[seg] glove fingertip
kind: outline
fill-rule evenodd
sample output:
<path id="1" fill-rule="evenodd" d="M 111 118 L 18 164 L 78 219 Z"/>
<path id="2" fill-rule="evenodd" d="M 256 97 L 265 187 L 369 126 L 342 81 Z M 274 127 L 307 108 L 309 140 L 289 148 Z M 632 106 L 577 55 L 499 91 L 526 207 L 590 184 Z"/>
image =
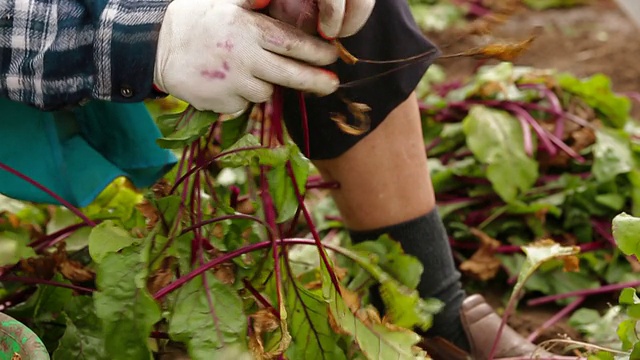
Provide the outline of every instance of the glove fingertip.
<path id="1" fill-rule="evenodd" d="M 330 41 L 334 40 L 336 39 L 338 35 L 338 30 L 332 31 L 331 27 L 326 25 L 321 22 L 319 22 L 317 27 L 317 31 L 320 36 L 324 39 Z M 329 30 L 326 29 L 329 28 Z"/>

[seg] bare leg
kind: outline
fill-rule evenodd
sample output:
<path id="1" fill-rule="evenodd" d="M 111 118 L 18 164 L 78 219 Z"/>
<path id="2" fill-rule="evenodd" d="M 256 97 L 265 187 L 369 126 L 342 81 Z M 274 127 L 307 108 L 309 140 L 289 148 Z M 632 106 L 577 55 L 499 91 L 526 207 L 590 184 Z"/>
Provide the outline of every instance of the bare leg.
<path id="1" fill-rule="evenodd" d="M 353 230 L 370 230 L 391 225 L 418 217 L 432 210 L 436 204 L 426 160 L 426 155 L 422 135 L 419 110 L 415 95 L 413 93 L 409 98 L 388 115 L 387 119 L 370 134 L 347 152 L 335 159 L 315 161 L 314 163 L 326 181 L 338 181 L 342 187 L 332 193 L 347 227 Z"/>
<path id="2" fill-rule="evenodd" d="M 469 345 L 460 320 L 460 310 L 465 294 L 459 281 L 460 274 L 455 267 L 445 228 L 435 207 L 435 196 L 429 173 L 421 128 L 420 115 L 416 98 L 414 94 L 395 108 L 373 132 L 339 157 L 329 160 L 315 161 L 316 165 L 326 181 L 338 181 L 341 187 L 332 193 L 353 241 L 375 240 L 385 233 L 400 243 L 405 252 L 419 258 L 424 268 L 417 290 L 423 298 L 438 298 L 446 305 L 441 312 L 435 316 L 433 326 L 428 335 L 442 337 L 467 350 Z M 381 310 L 382 302 L 374 288 L 371 301 Z"/>

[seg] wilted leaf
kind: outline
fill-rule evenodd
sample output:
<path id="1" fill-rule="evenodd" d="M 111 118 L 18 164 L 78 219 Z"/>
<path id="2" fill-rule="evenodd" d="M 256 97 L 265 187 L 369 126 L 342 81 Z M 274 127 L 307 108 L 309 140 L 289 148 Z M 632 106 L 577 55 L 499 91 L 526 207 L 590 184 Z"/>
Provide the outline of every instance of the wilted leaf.
<path id="1" fill-rule="evenodd" d="M 480 239 L 480 248 L 467 260 L 460 265 L 460 269 L 472 277 L 482 281 L 486 281 L 494 278 L 500 269 L 501 262 L 495 255 L 495 250 L 500 246 L 500 242 L 497 240 L 492 238 L 485 233 L 478 229 L 473 228 L 470 232 Z"/>
<path id="2" fill-rule="evenodd" d="M 512 291 L 511 300 L 520 293 L 526 282 L 542 264 L 553 259 L 576 255 L 580 252 L 580 248 L 576 246 L 562 246 L 550 240 L 541 240 L 526 246 L 523 246 L 522 249 L 526 255 L 526 259 L 521 268 L 519 273 L 517 282 Z"/>
<path id="3" fill-rule="evenodd" d="M 356 264 L 368 272 L 380 285 L 379 290 L 385 305 L 386 316 L 391 323 L 407 328 L 419 327 L 426 331 L 431 326 L 434 314 L 440 311 L 443 304 L 438 299 L 425 299 L 421 298 L 417 290 L 406 286 L 396 280 L 386 272 L 376 265 L 371 263 L 370 259 L 361 253 L 357 253 L 346 249 L 342 249 L 341 254 L 356 262 Z M 325 286 L 323 277 L 323 289 Z"/>
<path id="4" fill-rule="evenodd" d="M 63 276 L 67 279 L 73 282 L 86 282 L 91 281 L 95 279 L 95 272 L 92 270 L 86 267 L 79 262 L 72 260 L 66 259 L 58 265 L 58 269 Z"/>
<path id="5" fill-rule="evenodd" d="M 176 258 L 168 256 L 163 258 L 161 263 L 159 267 L 150 275 L 147 281 L 147 288 L 150 294 L 154 294 L 167 285 L 174 279 L 173 265 L 175 262 Z"/>
<path id="6" fill-rule="evenodd" d="M 266 352 L 264 345 L 263 334 L 272 332 L 279 328 L 279 324 L 280 322 L 276 316 L 267 309 L 260 309 L 250 316 L 252 321 L 251 324 L 253 332 L 250 334 L 249 341 L 249 346 L 256 360 L 266 360 L 275 359 L 281 352 L 272 353 Z"/>
<path id="7" fill-rule="evenodd" d="M 508 203 L 512 202 L 522 193 L 530 189 L 538 178 L 538 164 L 525 153 L 522 130 L 518 121 L 505 111 L 491 109 L 483 106 L 473 106 L 468 115 L 463 121 L 464 130 L 467 136 L 467 144 L 475 156 L 483 163 L 487 165 L 486 176 L 491 181 L 493 188 L 504 201 Z"/>
<path id="8" fill-rule="evenodd" d="M 324 301 L 328 303 L 331 315 L 335 321 L 335 325 L 343 332 L 353 336 L 363 354 L 369 359 L 396 359 L 400 360 L 405 359 L 409 360 L 428 359 L 425 353 L 419 351 L 414 347 L 420 340 L 420 336 L 407 329 L 400 328 L 396 330 L 392 330 L 381 324 L 373 324 L 369 327 L 356 317 L 349 309 L 347 305 L 337 292 L 332 282 L 328 271 L 323 262 L 321 262 L 321 271 L 323 283 L 322 289 Z"/>
<path id="9" fill-rule="evenodd" d="M 102 257 L 97 270 L 96 284 L 99 291 L 94 293 L 95 307 L 97 316 L 101 319 L 106 353 L 113 360 L 151 359 L 151 354 L 148 344 L 148 338 L 155 323 L 160 320 L 161 316 L 160 308 L 148 292 L 146 286 L 148 253 L 140 246 L 135 245 L 122 249 L 119 253 L 108 252 Z"/>
<path id="10" fill-rule="evenodd" d="M 155 226 L 159 219 L 159 214 L 157 209 L 147 200 L 142 200 L 144 201 L 136 205 L 136 207 L 142 214 L 147 220 L 147 229 L 151 229 Z"/>
<path id="11" fill-rule="evenodd" d="M 169 319 L 169 335 L 173 340 L 185 343 L 193 360 L 207 360 L 215 358 L 226 351 L 230 351 L 229 346 L 245 356 L 251 355 L 246 342 L 247 319 L 244 313 L 242 301 L 234 289 L 218 281 L 213 274 L 206 272 L 206 276 L 209 289 L 204 288 L 202 277 L 198 277 L 186 284 L 178 292 L 175 302 L 175 308 Z M 214 308 L 210 309 L 209 298 Z"/>

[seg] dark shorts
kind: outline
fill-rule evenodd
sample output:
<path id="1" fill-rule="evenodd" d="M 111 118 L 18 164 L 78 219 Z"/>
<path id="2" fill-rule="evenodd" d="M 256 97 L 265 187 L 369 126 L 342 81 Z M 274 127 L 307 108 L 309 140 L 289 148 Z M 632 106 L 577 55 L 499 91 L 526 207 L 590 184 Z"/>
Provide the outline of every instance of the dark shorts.
<path id="1" fill-rule="evenodd" d="M 355 56 L 362 59 L 377 60 L 396 60 L 430 52 L 431 56 L 383 76 L 361 82 L 356 86 L 340 89 L 337 93 L 324 97 L 309 95 L 305 97 L 309 128 L 310 158 L 315 160 L 335 158 L 348 150 L 378 126 L 392 110 L 409 97 L 428 68 L 440 53 L 433 43 L 426 39 L 415 22 L 406 0 L 376 0 L 375 8 L 369 20 L 362 30 L 352 37 L 341 39 L 341 43 Z M 344 133 L 331 118 L 331 113 L 339 113 L 347 116 L 347 123 L 354 124 L 358 123 L 350 113 L 341 97 L 351 101 L 368 105 L 371 109 L 368 113 L 371 123 L 369 131 L 358 136 Z M 342 84 L 371 77 L 402 66 L 404 64 L 376 64 L 358 63 L 349 66 L 340 60 L 327 68 L 337 73 Z M 304 153 L 305 149 L 303 125 L 297 92 L 290 90 L 284 90 L 284 119 L 288 133 Z"/>

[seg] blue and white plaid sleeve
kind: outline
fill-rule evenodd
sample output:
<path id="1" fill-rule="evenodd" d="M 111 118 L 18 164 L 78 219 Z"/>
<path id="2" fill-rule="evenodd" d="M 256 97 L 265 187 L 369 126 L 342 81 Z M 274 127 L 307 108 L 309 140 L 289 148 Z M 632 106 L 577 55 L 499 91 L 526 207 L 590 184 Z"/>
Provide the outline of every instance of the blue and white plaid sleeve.
<path id="1" fill-rule="evenodd" d="M 137 102 L 153 96 L 152 83 L 158 33 L 165 11 L 171 0 L 1 0 L 0 5 L 0 96 L 45 110 L 52 110 L 75 105 L 91 99 L 105 100 L 119 102 Z"/>

